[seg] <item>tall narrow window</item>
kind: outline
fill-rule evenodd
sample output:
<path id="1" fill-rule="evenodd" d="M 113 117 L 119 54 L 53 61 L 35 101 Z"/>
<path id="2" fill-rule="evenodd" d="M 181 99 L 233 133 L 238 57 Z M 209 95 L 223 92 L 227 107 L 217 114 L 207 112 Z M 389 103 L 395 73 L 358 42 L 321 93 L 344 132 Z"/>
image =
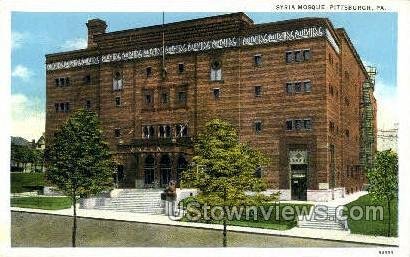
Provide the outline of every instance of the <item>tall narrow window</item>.
<path id="1" fill-rule="evenodd" d="M 211 81 L 221 81 L 222 79 L 222 68 L 221 61 L 217 60 L 213 60 L 211 63 L 211 68 L 210 77 Z"/>
<path id="2" fill-rule="evenodd" d="M 84 84 L 88 85 L 91 84 L 91 75 L 90 74 L 86 74 L 88 75 L 84 76 L 83 81 L 84 79 Z"/>
<path id="3" fill-rule="evenodd" d="M 291 120 L 287 120 L 286 123 L 286 130 L 291 131 L 293 128 L 293 121 Z"/>
<path id="4" fill-rule="evenodd" d="M 58 112 L 59 112 L 59 104 L 57 103 L 55 103 L 55 111 Z"/>
<path id="5" fill-rule="evenodd" d="M 176 91 L 176 104 L 180 106 L 185 106 L 187 103 L 187 85 L 182 85 L 178 87 Z"/>
<path id="6" fill-rule="evenodd" d="M 145 105 L 144 106 L 147 110 L 147 108 L 149 109 L 153 108 L 154 104 L 153 90 L 149 89 L 144 89 L 143 92 L 143 100 Z"/>
<path id="7" fill-rule="evenodd" d="M 122 76 L 120 72 L 116 71 L 118 72 L 115 72 L 113 79 L 113 90 L 115 91 L 122 90 L 123 84 Z"/>
<path id="8" fill-rule="evenodd" d="M 255 55 L 254 58 L 254 65 L 258 67 L 260 67 L 262 64 L 262 57 L 259 53 L 258 55 Z"/>
<path id="9" fill-rule="evenodd" d="M 146 77 L 151 77 L 152 75 L 152 67 L 147 67 L 146 70 Z"/>
<path id="10" fill-rule="evenodd" d="M 298 51 L 293 52 L 295 53 L 295 60 L 296 62 L 300 62 L 304 60 L 303 59 L 302 53 L 299 49 Z"/>
<path id="11" fill-rule="evenodd" d="M 64 87 L 65 85 L 65 79 L 63 78 L 59 78 L 60 83 L 59 81 L 59 83 L 61 87 Z"/>
<path id="12" fill-rule="evenodd" d="M 255 131 L 258 135 L 262 130 L 262 122 L 260 121 L 256 121 L 254 124 L 255 128 Z"/>
<path id="13" fill-rule="evenodd" d="M 178 73 L 180 73 L 180 74 L 184 72 L 185 71 L 185 67 L 183 63 L 179 63 L 178 66 Z"/>
<path id="14" fill-rule="evenodd" d="M 176 133 L 177 137 L 186 137 L 188 134 L 188 128 L 186 124 L 177 124 L 176 127 Z"/>
<path id="15" fill-rule="evenodd" d="M 57 86 L 58 88 L 59 84 L 59 79 L 57 77 L 55 80 L 55 86 Z"/>
<path id="16" fill-rule="evenodd" d="M 254 88 L 255 97 L 261 97 L 262 95 L 262 86 L 258 85 Z"/>
<path id="17" fill-rule="evenodd" d="M 92 101 L 88 100 L 86 102 L 86 109 L 89 110 L 91 109 L 91 102 Z"/>
<path id="18" fill-rule="evenodd" d="M 216 100 L 220 98 L 220 89 L 219 88 L 214 88 L 213 91 L 214 100 L 215 98 Z"/>
<path id="19" fill-rule="evenodd" d="M 65 104 L 64 102 L 65 109 L 64 107 L 65 112 L 69 112 L 70 110 L 70 104 L 71 103 L 67 102 Z"/>
<path id="20" fill-rule="evenodd" d="M 118 128 L 117 127 L 114 131 L 114 134 L 116 138 L 119 138 L 121 135 L 121 130 Z"/>

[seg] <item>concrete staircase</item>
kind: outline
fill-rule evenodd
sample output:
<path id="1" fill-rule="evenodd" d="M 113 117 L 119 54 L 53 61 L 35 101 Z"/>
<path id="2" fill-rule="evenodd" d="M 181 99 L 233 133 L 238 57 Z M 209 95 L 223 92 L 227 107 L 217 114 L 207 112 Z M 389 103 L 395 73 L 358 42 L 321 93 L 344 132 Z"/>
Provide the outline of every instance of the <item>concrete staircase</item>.
<path id="1" fill-rule="evenodd" d="M 336 219 L 336 207 L 326 206 L 321 205 L 319 210 L 317 207 L 319 206 L 314 206 L 311 211 L 309 215 L 301 217 L 299 217 L 298 223 L 298 227 L 305 228 L 319 229 L 342 230 L 347 230 L 347 223 L 341 220 Z"/>
<path id="2" fill-rule="evenodd" d="M 107 198 L 104 205 L 100 206 L 96 206 L 95 209 L 106 210 L 129 212 L 141 213 L 150 214 L 164 214 L 164 207 L 162 206 L 161 195 L 162 190 L 154 189 L 122 189 L 115 197 Z"/>

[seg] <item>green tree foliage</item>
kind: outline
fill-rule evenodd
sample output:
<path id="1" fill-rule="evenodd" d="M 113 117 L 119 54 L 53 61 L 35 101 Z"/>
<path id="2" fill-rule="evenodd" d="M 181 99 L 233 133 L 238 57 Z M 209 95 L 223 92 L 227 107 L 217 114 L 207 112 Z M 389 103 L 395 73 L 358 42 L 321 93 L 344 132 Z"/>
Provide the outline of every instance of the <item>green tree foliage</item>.
<path id="1" fill-rule="evenodd" d="M 85 197 L 92 195 L 111 189 L 113 186 L 113 180 L 114 162 L 112 161 L 108 146 L 102 139 L 102 132 L 99 127 L 99 120 L 95 113 L 85 110 L 79 110 L 70 117 L 56 134 L 51 146 L 47 150 L 47 167 L 46 178 L 49 182 L 67 195 L 71 197 L 74 206 L 72 243 L 75 248 L 76 224 L 76 199 L 78 196 Z"/>
<path id="2" fill-rule="evenodd" d="M 193 164 L 190 169 L 183 173 L 182 182 L 183 186 L 198 188 L 200 192 L 198 196 L 202 203 L 212 206 L 237 206 L 244 205 L 249 198 L 245 196 L 245 191 L 260 191 L 266 188 L 266 184 L 264 180 L 255 176 L 256 168 L 266 165 L 268 161 L 266 157 L 259 152 L 252 149 L 248 144 L 240 143 L 238 135 L 234 127 L 230 124 L 224 121 L 218 119 L 214 119 L 206 124 L 204 132 L 198 135 L 194 145 L 194 151 Z M 223 245 L 227 246 L 226 229 L 226 215 L 224 215 L 224 238 Z"/>
<path id="3" fill-rule="evenodd" d="M 369 193 L 372 198 L 374 202 L 386 202 L 389 214 L 388 231 L 388 236 L 391 236 L 391 204 L 392 200 L 397 199 L 398 195 L 398 158 L 397 153 L 391 150 L 382 151 L 377 153 L 374 164 L 373 168 L 368 171 L 367 175 L 369 182 Z"/>

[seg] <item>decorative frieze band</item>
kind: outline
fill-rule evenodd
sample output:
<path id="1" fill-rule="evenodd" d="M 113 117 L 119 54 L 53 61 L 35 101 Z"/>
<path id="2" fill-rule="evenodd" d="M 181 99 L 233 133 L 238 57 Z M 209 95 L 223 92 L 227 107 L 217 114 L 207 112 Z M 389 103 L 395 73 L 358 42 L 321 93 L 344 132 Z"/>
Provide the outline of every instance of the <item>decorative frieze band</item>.
<path id="1" fill-rule="evenodd" d="M 313 38 L 326 36 L 330 43 L 338 53 L 340 52 L 339 48 L 331 34 L 325 27 L 310 27 L 309 28 L 305 28 L 281 32 L 260 34 L 244 37 L 233 37 L 207 41 L 175 45 L 169 46 L 165 46 L 165 55 L 171 55 L 210 50 L 244 46 L 249 46 L 273 43 L 303 39 Z M 142 49 L 124 52 L 106 54 L 101 56 L 96 56 L 64 61 L 55 62 L 47 64 L 45 68 L 49 71 L 84 66 L 120 61 L 161 56 L 162 54 L 162 47 L 155 47 L 157 48 Z"/>

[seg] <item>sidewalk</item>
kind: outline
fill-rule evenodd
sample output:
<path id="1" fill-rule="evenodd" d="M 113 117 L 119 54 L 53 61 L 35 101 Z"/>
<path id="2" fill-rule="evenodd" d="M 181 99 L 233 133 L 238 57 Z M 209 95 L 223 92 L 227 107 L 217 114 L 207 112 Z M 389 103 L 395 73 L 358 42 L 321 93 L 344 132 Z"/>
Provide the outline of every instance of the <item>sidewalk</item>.
<path id="1" fill-rule="evenodd" d="M 340 231 L 320 229 L 312 229 L 295 227 L 289 230 L 283 231 L 248 227 L 228 226 L 228 231 L 241 232 L 259 234 L 305 238 L 352 242 L 359 243 L 383 245 L 384 246 L 398 246 L 398 238 L 379 237 L 363 235 L 351 234 L 347 231 Z M 135 213 L 123 212 L 119 212 L 104 210 L 77 209 L 77 213 L 78 217 L 101 219 L 147 223 L 152 224 L 167 225 L 199 228 L 219 230 L 223 229 L 223 225 L 184 222 L 174 221 L 163 215 L 154 215 Z M 72 216 L 73 211 L 72 209 L 56 210 L 45 210 L 11 207 L 11 211 L 19 211 L 31 213 L 38 213 L 69 216 Z"/>

